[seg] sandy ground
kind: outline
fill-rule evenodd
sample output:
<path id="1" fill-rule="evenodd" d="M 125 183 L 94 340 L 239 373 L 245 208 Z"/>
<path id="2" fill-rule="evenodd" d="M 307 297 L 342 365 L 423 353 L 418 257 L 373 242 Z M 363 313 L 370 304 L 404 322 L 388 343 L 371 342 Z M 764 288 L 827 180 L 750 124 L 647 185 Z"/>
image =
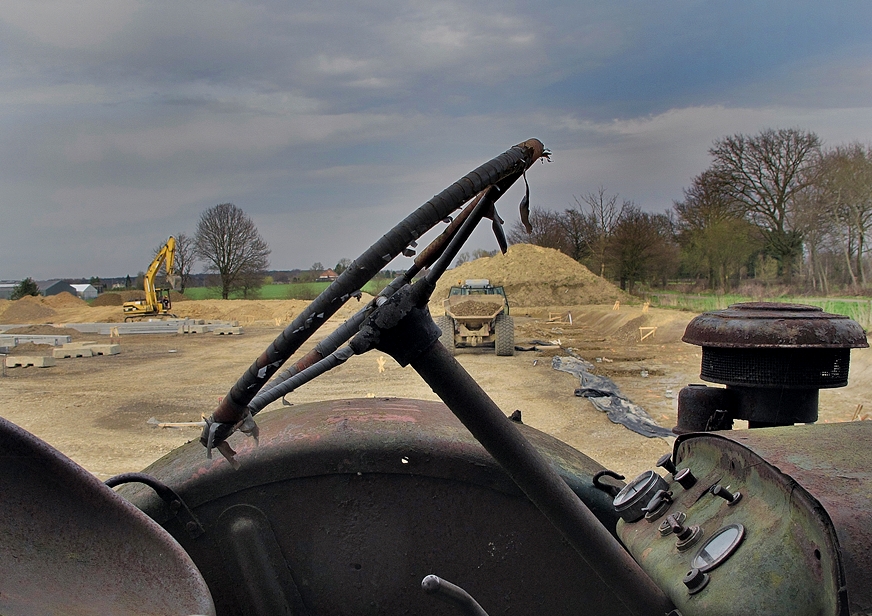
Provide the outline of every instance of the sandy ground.
<path id="1" fill-rule="evenodd" d="M 123 336 L 121 355 L 59 360 L 54 368 L 10 368 L 0 380 L 1 415 L 39 436 L 100 478 L 141 469 L 178 446 L 199 436 L 199 428 L 156 428 L 147 422 L 152 417 L 163 422 L 195 421 L 211 411 L 239 376 L 282 330 L 274 321 L 246 324 L 243 336 L 219 336 L 212 334 Z M 596 364 L 600 372 L 613 378 L 629 398 L 646 409 L 662 426 L 675 426 L 678 390 L 689 382 L 699 382 L 700 349 L 679 341 L 691 313 L 652 310 L 644 315 L 640 307 L 624 307 L 618 312 L 601 307 L 522 309 L 515 313 L 517 345 L 533 340 L 558 341 Z M 563 351 L 526 351 L 511 357 L 495 357 L 492 352 L 461 350 L 456 357 L 507 414 L 520 408 L 524 422 L 561 439 L 614 470 L 631 477 L 647 469 L 671 447 L 671 439 L 645 438 L 611 422 L 585 399 L 574 397 L 575 377 L 552 369 L 550 357 Z M 292 403 L 353 397 L 407 397 L 435 400 L 435 396 L 411 368 L 402 368 L 379 351 L 360 356 L 286 397 Z M 821 391 L 821 422 L 849 421 L 868 397 L 872 356 L 868 349 L 852 351 L 851 383 L 847 388 Z M 549 312 L 571 311 L 574 323 L 548 323 Z M 639 325 L 658 327 L 654 336 L 639 342 Z M 79 335 L 80 340 L 100 340 L 100 336 Z M 278 401 L 263 412 L 282 408 Z"/>

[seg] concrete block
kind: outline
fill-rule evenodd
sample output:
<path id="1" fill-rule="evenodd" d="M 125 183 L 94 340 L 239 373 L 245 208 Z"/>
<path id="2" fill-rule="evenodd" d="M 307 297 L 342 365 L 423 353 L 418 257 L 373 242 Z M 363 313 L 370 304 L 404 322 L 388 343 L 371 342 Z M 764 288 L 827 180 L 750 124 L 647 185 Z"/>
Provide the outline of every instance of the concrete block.
<path id="1" fill-rule="evenodd" d="M 121 344 L 96 344 L 87 348 L 89 348 L 92 351 L 93 355 L 113 355 L 120 354 L 121 350 Z"/>
<path id="2" fill-rule="evenodd" d="M 63 345 L 63 348 L 76 348 L 89 347 L 98 343 L 94 341 L 76 341 L 74 342 L 70 342 Z"/>
<path id="3" fill-rule="evenodd" d="M 36 367 L 50 367 L 56 365 L 56 361 L 53 357 L 41 356 L 6 356 L 6 365 L 8 368 L 33 366 Z"/>
<path id="4" fill-rule="evenodd" d="M 66 344 L 64 347 L 52 349 L 52 358 L 67 358 L 90 357 L 93 355 L 91 347 L 68 347 Z"/>
<path id="5" fill-rule="evenodd" d="M 225 335 L 242 334 L 243 332 L 243 327 L 223 326 L 212 326 L 212 332 L 219 335 Z"/>
<path id="6" fill-rule="evenodd" d="M 71 337 L 67 335 L 18 335 L 4 334 L 0 336 L 0 344 L 11 346 L 15 346 L 29 342 L 36 344 L 44 344 L 54 346 L 59 346 L 71 342 Z"/>
<path id="7" fill-rule="evenodd" d="M 189 333 L 192 334 L 206 333 L 208 331 L 206 325 L 202 324 L 187 324 L 179 327 L 178 333 L 187 334 Z"/>

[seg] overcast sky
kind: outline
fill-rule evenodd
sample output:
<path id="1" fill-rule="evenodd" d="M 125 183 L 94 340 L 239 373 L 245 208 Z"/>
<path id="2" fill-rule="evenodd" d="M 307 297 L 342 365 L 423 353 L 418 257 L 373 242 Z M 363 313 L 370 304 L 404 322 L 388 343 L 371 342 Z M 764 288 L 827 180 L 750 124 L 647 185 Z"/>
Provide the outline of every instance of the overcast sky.
<path id="1" fill-rule="evenodd" d="M 708 149 L 718 137 L 770 128 L 797 128 L 816 132 L 827 145 L 872 141 L 872 4 L 867 0 L 817 1 L 541 0 L 536 2 L 407 0 L 262 2 L 94 0 L 21 1 L 0 3 L 0 279 L 134 275 L 148 266 L 154 248 L 177 232 L 193 233 L 200 213 L 218 203 L 233 202 L 251 216 L 272 249 L 271 268 L 290 269 L 354 258 L 405 215 L 476 166 L 531 136 L 553 150 L 553 163 L 535 166 L 529 175 L 532 205 L 557 210 L 601 186 L 652 211 L 664 211 L 709 163 Z M 500 202 L 500 214 L 511 222 L 521 193 Z M 475 247 L 495 248 L 487 235 L 477 234 Z"/>

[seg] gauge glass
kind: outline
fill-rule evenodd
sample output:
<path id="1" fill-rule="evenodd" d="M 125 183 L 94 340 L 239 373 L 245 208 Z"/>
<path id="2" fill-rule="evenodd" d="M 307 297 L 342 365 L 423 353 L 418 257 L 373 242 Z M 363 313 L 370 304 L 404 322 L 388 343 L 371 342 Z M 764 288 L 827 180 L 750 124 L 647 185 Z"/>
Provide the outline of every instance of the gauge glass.
<path id="1" fill-rule="evenodd" d="M 704 573 L 715 568 L 725 561 L 735 550 L 741 542 L 744 536 L 744 527 L 740 524 L 731 524 L 720 529 L 701 547 L 691 562 L 691 568 L 697 568 Z"/>
<path id="2" fill-rule="evenodd" d="M 619 507 L 631 501 L 641 492 L 645 491 L 646 485 L 651 479 L 653 472 L 649 470 L 639 476 L 623 488 L 615 497 L 613 503 L 614 507 Z"/>

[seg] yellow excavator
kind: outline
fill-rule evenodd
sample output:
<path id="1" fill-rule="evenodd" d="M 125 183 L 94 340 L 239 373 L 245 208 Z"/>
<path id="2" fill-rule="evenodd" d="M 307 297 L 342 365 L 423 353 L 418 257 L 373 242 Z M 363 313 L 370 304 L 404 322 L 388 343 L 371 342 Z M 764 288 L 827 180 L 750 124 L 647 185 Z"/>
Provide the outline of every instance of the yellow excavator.
<path id="1" fill-rule="evenodd" d="M 175 316 L 170 313 L 171 303 L 169 291 L 175 288 L 180 278 L 174 274 L 174 262 L 176 243 L 174 236 L 170 236 L 165 245 L 160 249 L 150 265 L 143 278 L 145 298 L 126 302 L 122 306 L 126 321 L 155 316 Z M 155 279 L 161 267 L 165 262 L 166 279 L 170 289 L 155 288 Z"/>

